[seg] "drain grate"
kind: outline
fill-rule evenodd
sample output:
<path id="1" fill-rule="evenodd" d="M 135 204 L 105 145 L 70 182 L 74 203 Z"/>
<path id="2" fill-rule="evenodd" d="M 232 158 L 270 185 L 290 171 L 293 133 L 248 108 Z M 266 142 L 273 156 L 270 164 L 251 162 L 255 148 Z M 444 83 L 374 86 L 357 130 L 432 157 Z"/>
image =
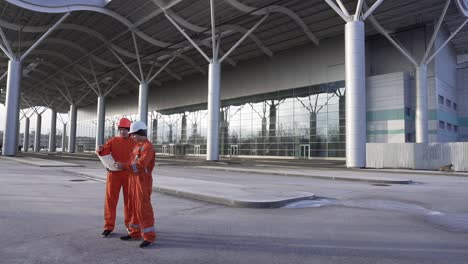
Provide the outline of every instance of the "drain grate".
<path id="1" fill-rule="evenodd" d="M 376 183 L 371 185 L 374 186 L 378 186 L 383 187 L 392 186 L 390 184 Z"/>
<path id="2" fill-rule="evenodd" d="M 69 181 L 74 182 L 83 182 L 88 180 L 82 179 L 73 179 Z"/>

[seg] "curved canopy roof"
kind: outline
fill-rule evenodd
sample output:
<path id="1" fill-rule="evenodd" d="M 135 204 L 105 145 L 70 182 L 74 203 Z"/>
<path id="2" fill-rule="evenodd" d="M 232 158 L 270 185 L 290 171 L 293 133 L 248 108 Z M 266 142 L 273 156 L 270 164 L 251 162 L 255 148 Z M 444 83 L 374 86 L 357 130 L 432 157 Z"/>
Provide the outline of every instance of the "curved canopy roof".
<path id="1" fill-rule="evenodd" d="M 210 0 L 59 0 L 55 1 L 35 0 L 0 0 L 0 25 L 12 51 L 17 56 L 24 53 L 30 47 L 67 12 L 71 12 L 57 28 L 26 57 L 23 66 L 22 91 L 22 107 L 37 106 L 51 106 L 62 112 L 68 111 L 69 103 L 63 96 L 79 102 L 79 107 L 96 103 L 96 92 L 103 94 L 111 89 L 107 96 L 114 97 L 137 91 L 140 70 L 135 46 L 141 59 L 141 71 L 145 77 L 153 73 L 174 57 L 172 61 L 150 85 L 159 85 L 170 80 L 182 80 L 192 74 L 207 74 L 207 61 L 186 39 L 167 18 L 164 12 L 191 36 L 206 54 L 211 54 L 211 33 Z M 221 39 L 220 49 L 221 55 L 229 50 L 239 39 L 261 19 L 266 19 L 227 59 L 224 67 L 235 67 L 238 62 L 262 56 L 274 56 L 279 52 L 309 43 L 319 45 L 321 40 L 344 34 L 344 22 L 324 0 L 215 0 L 216 36 Z M 438 20 L 446 1 L 436 0 L 386 0 L 373 13 L 377 21 L 389 32 L 433 23 Z M 455 31 L 465 20 L 457 5 L 451 3 L 443 25 L 451 32 Z M 452 41 L 458 55 L 468 53 L 468 29 L 463 28 Z M 0 59 L 0 78 L 7 69 L 8 57 L 1 52 Z M 358 1 L 341 0 L 347 10 L 353 13 Z M 4 102 L 6 77 L 0 81 L 2 92 L 0 102 Z M 365 28 L 368 35 L 378 34 L 369 22 Z M 122 62 L 132 70 L 134 75 L 128 73 Z M 367 0 L 370 7 L 377 0 Z M 461 7 L 467 1 L 460 0 Z"/>

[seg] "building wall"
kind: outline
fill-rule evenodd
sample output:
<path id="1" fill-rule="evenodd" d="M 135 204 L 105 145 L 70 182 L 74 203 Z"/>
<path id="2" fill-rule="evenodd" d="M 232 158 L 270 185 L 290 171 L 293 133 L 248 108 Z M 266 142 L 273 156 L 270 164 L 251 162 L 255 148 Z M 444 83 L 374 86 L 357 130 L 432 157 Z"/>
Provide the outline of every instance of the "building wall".
<path id="1" fill-rule="evenodd" d="M 344 80 L 345 76 L 344 57 L 344 38 L 334 38 L 321 41 L 320 46 L 308 45 L 279 53 L 272 58 L 264 57 L 240 63 L 235 67 L 223 63 L 221 89 L 221 99 L 224 100 L 328 83 Z M 409 60 L 404 56 L 382 36 L 372 36 L 366 40 L 367 98 L 368 142 L 414 142 L 415 88 L 415 69 Z M 462 102 L 457 100 L 457 80 L 455 76 L 456 58 L 452 46 L 447 46 L 437 58 L 428 65 L 428 96 L 430 141 L 457 141 L 456 133 L 448 133 L 439 129 L 439 120 L 450 121 L 452 125 L 458 125 L 458 119 L 455 110 L 446 109 L 445 102 L 443 106 L 438 106 L 438 95 L 440 94 L 457 104 L 459 111 L 464 111 L 467 120 L 465 130 L 468 138 L 468 107 L 462 106 Z M 186 77 L 182 80 L 165 83 L 160 87 L 151 83 L 149 95 L 149 110 L 153 111 L 206 103 L 207 99 L 207 75 L 198 74 Z M 429 28 L 422 27 L 398 33 L 394 36 L 418 62 L 422 57 L 431 34 Z M 106 118 L 114 119 L 118 116 L 128 116 L 137 119 L 138 86 L 135 82 L 134 91 L 126 96 L 107 100 Z M 95 135 L 96 105 L 78 109 L 78 121 L 84 125 L 78 134 L 86 137 Z M 436 45 L 441 45 L 448 35 L 444 30 L 437 40 Z M 464 71 L 459 71 L 458 84 L 468 78 Z"/>
<path id="2" fill-rule="evenodd" d="M 396 73 L 386 74 L 375 76 L 367 77 L 367 96 L 366 100 L 367 108 L 367 138 L 368 142 L 377 143 L 401 143 L 406 141 L 406 133 L 409 133 L 406 122 L 411 116 L 407 114 L 407 108 L 409 108 L 405 99 L 405 91 L 409 90 L 408 84 L 409 76 L 401 72 Z"/>
<path id="3" fill-rule="evenodd" d="M 344 80 L 344 40 L 340 38 L 321 41 L 320 46 L 308 45 L 276 54 L 272 58 L 264 57 L 251 61 L 241 62 L 235 67 L 223 63 L 221 83 L 221 100 L 288 89 L 336 81 Z M 154 84 L 150 85 L 149 100 L 149 110 L 156 110 L 164 109 L 207 102 L 207 92 L 208 82 L 207 77 L 200 74 L 186 77 L 181 81 L 174 81 L 165 83 L 160 88 Z M 121 98 L 107 100 L 106 116 L 123 115 L 129 115 L 137 112 L 138 94 L 137 96 L 138 85 L 135 83 L 135 93 Z M 79 120 L 95 120 L 96 104 L 84 108 L 80 108 L 78 114 Z"/>
<path id="4" fill-rule="evenodd" d="M 459 118 L 459 128 L 458 132 L 460 141 L 468 141 L 468 104 L 464 102 L 468 102 L 468 67 L 465 67 L 457 69 L 457 97 L 458 107 L 457 111 Z"/>
<path id="5" fill-rule="evenodd" d="M 222 70 L 221 83 L 221 100 L 276 91 L 343 80 L 345 76 L 344 57 L 344 38 L 334 38 L 332 39 L 322 40 L 319 46 L 311 44 L 276 54 L 271 58 L 265 56 L 250 61 L 240 62 L 235 68 L 225 63 Z M 207 102 L 207 76 L 200 74 L 186 77 L 182 80 L 165 83 L 160 87 L 151 83 L 149 94 L 149 110 L 159 110 Z M 414 79 L 414 67 L 405 57 L 382 36 L 375 36 L 366 41 L 366 50 L 367 76 L 372 76 L 398 72 L 406 72 Z M 138 84 L 134 83 L 134 92 L 124 97 L 107 99 L 106 112 L 106 117 L 137 114 L 138 90 Z M 397 35 L 398 40 L 417 58 L 422 57 L 426 41 L 425 34 L 425 27 L 403 32 Z M 78 120 L 95 120 L 96 105 L 78 109 Z M 428 77 L 434 76 L 433 63 L 429 65 Z"/>
<path id="6" fill-rule="evenodd" d="M 456 85 L 456 74 L 457 70 L 456 55 L 451 43 L 448 43 L 446 47 L 441 50 L 439 54 L 435 58 L 435 67 L 436 73 L 434 79 L 435 84 L 433 90 L 431 90 L 430 103 L 431 107 L 430 116 L 431 122 L 430 135 L 433 142 L 453 142 L 458 140 L 458 132 L 459 122 L 456 108 L 460 105 L 460 101 L 458 99 Z M 446 30 L 442 29 L 436 40 L 435 47 L 437 48 L 441 46 L 450 35 Z M 440 102 L 439 95 L 444 98 L 444 102 Z"/>
<path id="7" fill-rule="evenodd" d="M 410 74 L 410 76 L 414 77 L 415 70 L 413 64 L 396 48 L 384 37 L 380 35 L 376 35 L 368 38 L 366 41 L 367 49 L 367 62 L 369 65 L 367 75 L 372 76 L 397 72 L 406 72 Z M 420 61 L 424 54 L 424 50 L 428 41 L 426 26 L 417 28 L 398 33 L 393 36 L 408 52 L 416 61 Z M 428 67 L 428 77 L 433 76 L 434 74 L 434 63 L 431 63 Z"/>

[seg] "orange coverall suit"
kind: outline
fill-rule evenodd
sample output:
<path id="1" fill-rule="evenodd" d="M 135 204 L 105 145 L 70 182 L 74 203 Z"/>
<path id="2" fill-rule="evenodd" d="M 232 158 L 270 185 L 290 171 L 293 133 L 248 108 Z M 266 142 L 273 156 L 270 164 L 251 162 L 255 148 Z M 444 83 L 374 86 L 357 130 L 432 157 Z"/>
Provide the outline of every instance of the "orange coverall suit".
<path id="1" fill-rule="evenodd" d="M 135 238 L 141 238 L 143 235 L 143 239 L 150 242 L 154 242 L 156 235 L 154 227 L 154 215 L 151 203 L 151 198 L 153 182 L 152 174 L 155 164 L 155 151 L 152 144 L 148 139 L 142 142 L 138 142 L 132 153 L 130 162 L 124 164 L 124 168 L 130 172 L 129 181 L 129 199 L 132 204 L 132 216 L 129 228 L 129 235 Z"/>
<path id="2" fill-rule="evenodd" d="M 116 217 L 116 209 L 119 197 L 121 187 L 123 189 L 124 205 L 124 222 L 127 227 L 127 229 L 131 219 L 131 206 L 128 194 L 128 183 L 129 175 L 128 171 L 123 170 L 121 171 L 108 171 L 107 176 L 104 215 L 105 222 L 104 229 L 107 230 L 114 230 Z M 111 154 L 116 162 L 127 163 L 130 161 L 131 153 L 136 143 L 136 141 L 129 137 L 128 138 L 120 137 L 113 137 L 103 145 L 103 151 L 97 153 L 101 156 Z"/>

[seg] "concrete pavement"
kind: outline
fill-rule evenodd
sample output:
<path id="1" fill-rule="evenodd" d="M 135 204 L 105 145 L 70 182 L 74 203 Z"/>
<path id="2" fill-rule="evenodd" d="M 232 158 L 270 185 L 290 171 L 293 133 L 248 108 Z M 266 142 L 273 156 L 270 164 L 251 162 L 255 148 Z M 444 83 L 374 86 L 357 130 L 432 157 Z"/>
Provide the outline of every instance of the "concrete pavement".
<path id="1" fill-rule="evenodd" d="M 314 192 L 318 196 L 321 206 L 310 206 L 261 210 L 255 209 L 230 207 L 188 199 L 184 199 L 155 192 L 152 197 L 156 218 L 157 243 L 144 251 L 138 248 L 138 242 L 122 242 L 117 237 L 125 233 L 122 216 L 122 209 L 119 204 L 116 232 L 112 238 L 104 239 L 98 235 L 102 230 L 105 185 L 101 182 L 84 178 L 56 168 L 20 164 L 14 161 L 0 158 L 0 231 L 3 237 L 0 241 L 0 254 L 2 262 L 15 264 L 64 263 L 188 263 L 193 264 L 212 263 L 237 264 L 241 263 L 360 264 L 465 264 L 468 257 L 468 231 L 467 227 L 468 211 L 466 206 L 468 177 L 438 177 L 417 175 L 417 184 L 398 184 L 382 187 L 363 182 L 335 181 L 304 177 L 287 177 L 275 175 L 240 173 L 170 165 L 158 167 L 155 176 L 209 180 L 237 185 L 258 185 L 275 190 Z M 97 162 L 78 162 L 88 169 L 99 169 L 101 165 Z M 327 206 L 322 200 L 330 200 Z"/>
<path id="2" fill-rule="evenodd" d="M 248 173 L 254 173 L 272 175 L 292 176 L 316 178 L 330 180 L 354 181 L 358 181 L 371 183 L 392 184 L 410 184 L 414 182 L 409 179 L 387 174 L 382 172 L 377 172 L 367 173 L 356 170 L 319 170 L 311 168 L 290 168 L 286 167 L 278 168 L 261 168 L 263 169 L 249 168 L 223 167 L 208 166 L 197 166 L 198 168 L 214 170 Z"/>
<path id="3" fill-rule="evenodd" d="M 309 200 L 315 197 L 314 193 L 306 191 L 288 190 L 281 190 L 273 189 L 263 183 L 259 183 L 245 182 L 241 184 L 235 184 L 227 182 L 222 182 L 220 178 L 212 178 L 196 179 L 187 174 L 185 177 L 171 177 L 163 175 L 157 175 L 159 170 L 155 170 L 155 179 L 153 185 L 153 190 L 160 192 L 177 196 L 230 206 L 240 207 L 261 208 L 277 208 L 285 206 L 289 203 L 304 200 Z M 280 175 L 315 178 L 329 180 L 355 181 L 378 184 L 411 184 L 412 180 L 399 177 L 391 173 L 389 178 L 379 172 L 371 173 L 360 173 L 357 171 L 333 170 L 320 170 L 309 168 L 293 168 L 277 167 L 273 169 L 265 167 L 261 169 L 251 168 L 222 167 L 212 166 L 193 166 L 194 168 L 201 169 L 228 171 L 255 174 Z M 96 179 L 106 180 L 105 176 L 107 172 L 102 168 L 76 168 L 63 170 L 69 173 L 75 174 Z M 63 162 L 52 160 L 27 157 L 9 158 L 11 159 L 30 164 L 46 166 L 50 162 L 50 166 L 64 164 L 69 164 Z"/>
<path id="4" fill-rule="evenodd" d="M 281 191 L 264 188 L 260 186 L 226 183 L 214 181 L 175 177 L 171 177 L 154 174 L 153 190 L 163 193 L 177 196 L 192 199 L 231 206 L 239 207 L 262 208 L 278 208 L 292 202 L 308 199 L 314 199 L 314 193 L 295 191 Z M 79 175 L 95 179 L 106 180 L 106 171 L 103 169 L 64 169 L 65 172 L 72 174 Z"/>
<path id="5" fill-rule="evenodd" d="M 36 166 L 41 167 L 82 167 L 81 165 L 72 163 L 53 160 L 39 158 L 29 157 L 1 157 L 4 159 L 8 159 L 17 162 Z"/>

